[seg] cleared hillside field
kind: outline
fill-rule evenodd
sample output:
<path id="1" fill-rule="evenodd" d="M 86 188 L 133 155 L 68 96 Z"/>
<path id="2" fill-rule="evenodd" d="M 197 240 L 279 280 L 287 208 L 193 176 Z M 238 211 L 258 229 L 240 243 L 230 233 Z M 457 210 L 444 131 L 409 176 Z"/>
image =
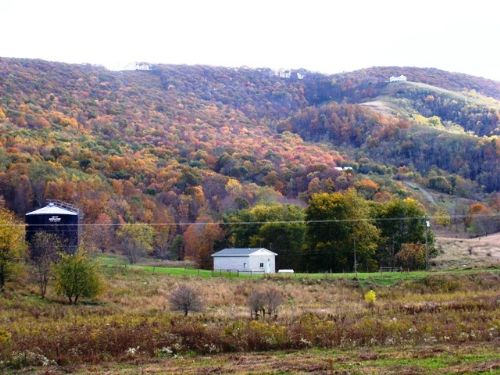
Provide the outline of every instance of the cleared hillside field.
<path id="1" fill-rule="evenodd" d="M 69 306 L 50 289 L 46 300 L 39 299 L 33 285 L 9 284 L 5 293 L 0 297 L 1 370 L 10 373 L 60 373 L 64 372 L 126 374 L 141 373 L 324 373 L 337 371 L 365 373 L 393 373 L 404 370 L 410 373 L 431 373 L 438 370 L 450 372 L 476 372 L 498 369 L 500 271 L 496 269 L 456 272 L 422 273 L 412 279 L 393 280 L 389 283 L 380 283 L 375 279 L 355 280 L 346 275 L 284 278 L 254 278 L 202 277 L 154 272 L 147 266 L 130 268 L 116 265 L 103 267 L 106 289 L 97 301 L 86 301 L 77 306 Z M 247 300 L 252 291 L 270 287 L 279 289 L 284 298 L 277 317 L 251 321 Z M 168 296 L 179 285 L 189 285 L 201 294 L 205 307 L 203 312 L 184 316 L 169 311 Z M 376 291 L 377 299 L 372 307 L 362 297 L 370 288 Z"/>
<path id="2" fill-rule="evenodd" d="M 433 261 L 437 267 L 443 268 L 456 267 L 492 266 L 500 266 L 500 233 L 471 239 L 463 238 L 437 237 L 437 245 L 443 251 Z"/>

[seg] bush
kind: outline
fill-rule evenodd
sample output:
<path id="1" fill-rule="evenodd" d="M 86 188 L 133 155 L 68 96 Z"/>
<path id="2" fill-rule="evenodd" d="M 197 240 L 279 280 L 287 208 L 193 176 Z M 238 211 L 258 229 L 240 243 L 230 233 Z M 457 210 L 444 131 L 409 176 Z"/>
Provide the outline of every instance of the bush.
<path id="1" fill-rule="evenodd" d="M 73 255 L 66 254 L 62 254 L 59 262 L 54 267 L 54 271 L 56 282 L 56 291 L 59 295 L 63 295 L 67 297 L 70 304 L 77 304 L 80 297 L 89 298 L 94 298 L 102 291 L 102 283 L 97 264 L 90 260 L 84 252 L 79 252 Z"/>
<path id="2" fill-rule="evenodd" d="M 60 250 L 62 246 L 58 236 L 56 234 L 47 232 L 38 232 L 33 237 L 31 245 L 31 260 L 33 277 L 39 288 L 41 297 L 44 298 L 46 293 L 53 265 L 56 261 Z"/>
<path id="3" fill-rule="evenodd" d="M 11 341 L 11 334 L 7 331 L 1 328 L 0 329 L 0 356 L 2 355 L 2 351 L 7 349 L 10 345 Z"/>
<path id="4" fill-rule="evenodd" d="M 264 290 L 256 290 L 251 293 L 247 299 L 247 303 L 250 308 L 251 317 L 257 319 L 261 311 L 263 317 L 265 317 L 267 311 L 267 315 L 277 317 L 278 309 L 283 301 L 283 295 L 278 289 L 274 288 L 269 288 Z"/>
<path id="5" fill-rule="evenodd" d="M 364 294 L 364 299 L 367 304 L 371 307 L 373 307 L 375 303 L 376 299 L 376 295 L 375 291 L 371 290 L 370 290 Z"/>
<path id="6" fill-rule="evenodd" d="M 179 286 L 171 295 L 169 299 L 171 311 L 182 311 L 186 317 L 190 311 L 194 312 L 201 311 L 203 306 L 199 293 L 193 289 L 187 286 Z"/>
<path id="7" fill-rule="evenodd" d="M 409 243 L 404 243 L 406 244 L 402 244 L 401 251 L 398 252 L 395 257 L 397 262 L 404 268 L 413 270 L 425 268 L 426 261 L 425 254 L 425 245 Z"/>

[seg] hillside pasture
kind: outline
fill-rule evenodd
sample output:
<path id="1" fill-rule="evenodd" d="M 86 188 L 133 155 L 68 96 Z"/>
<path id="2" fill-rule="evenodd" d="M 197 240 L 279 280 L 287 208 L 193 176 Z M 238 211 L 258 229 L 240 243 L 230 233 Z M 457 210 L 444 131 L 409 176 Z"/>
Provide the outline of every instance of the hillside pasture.
<path id="1" fill-rule="evenodd" d="M 463 238 L 441 237 L 437 237 L 437 244 L 443 251 L 432 261 L 437 267 L 447 269 L 445 268 L 488 266 L 496 267 L 500 266 L 500 232 L 492 235 L 475 238 Z"/>

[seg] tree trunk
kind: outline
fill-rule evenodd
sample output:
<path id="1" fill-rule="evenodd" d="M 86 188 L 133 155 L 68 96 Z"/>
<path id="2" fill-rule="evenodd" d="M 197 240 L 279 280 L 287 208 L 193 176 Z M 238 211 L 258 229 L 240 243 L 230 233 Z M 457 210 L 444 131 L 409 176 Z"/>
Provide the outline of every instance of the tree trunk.
<path id="1" fill-rule="evenodd" d="M 0 291 L 3 291 L 4 289 L 5 280 L 4 267 L 2 264 L 0 267 Z"/>
<path id="2" fill-rule="evenodd" d="M 46 289 L 46 285 L 41 285 L 40 292 L 42 300 L 43 299 L 45 299 Z"/>

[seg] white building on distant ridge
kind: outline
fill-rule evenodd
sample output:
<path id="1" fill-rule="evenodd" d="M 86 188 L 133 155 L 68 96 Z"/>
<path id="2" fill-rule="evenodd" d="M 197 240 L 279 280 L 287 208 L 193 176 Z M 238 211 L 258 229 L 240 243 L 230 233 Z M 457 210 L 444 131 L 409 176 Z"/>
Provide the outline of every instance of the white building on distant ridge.
<path id="1" fill-rule="evenodd" d="M 352 171 L 353 169 L 353 168 L 349 166 L 343 167 L 337 166 L 333 168 L 338 171 Z"/>
<path id="2" fill-rule="evenodd" d="M 395 76 L 391 76 L 389 80 L 389 82 L 398 82 L 407 81 L 407 77 L 405 75 L 401 75 L 397 77 Z"/>

